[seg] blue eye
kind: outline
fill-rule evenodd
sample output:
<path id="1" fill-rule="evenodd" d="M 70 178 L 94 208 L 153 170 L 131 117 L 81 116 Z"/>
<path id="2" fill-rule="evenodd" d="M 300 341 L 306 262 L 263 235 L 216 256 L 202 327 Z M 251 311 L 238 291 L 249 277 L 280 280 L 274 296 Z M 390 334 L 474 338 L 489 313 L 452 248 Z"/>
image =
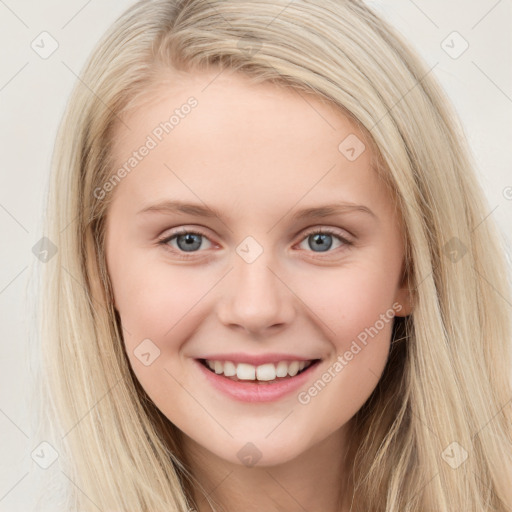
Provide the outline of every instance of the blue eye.
<path id="1" fill-rule="evenodd" d="M 316 229 L 305 234 L 305 238 L 302 243 L 308 242 L 308 247 L 314 251 L 312 252 L 327 252 L 333 245 L 333 237 L 342 243 L 338 246 L 349 246 L 353 243 L 343 236 L 342 236 L 335 230 L 328 228 Z M 319 249 L 319 251 L 315 251 L 314 249 Z"/>
<path id="2" fill-rule="evenodd" d="M 179 232 L 167 237 L 164 239 L 159 241 L 160 244 L 166 245 L 175 240 L 179 251 L 188 252 L 195 252 L 201 247 L 203 239 L 209 240 L 203 233 L 198 232 L 190 231 L 184 229 Z"/>
<path id="3" fill-rule="evenodd" d="M 209 240 L 207 235 L 199 231 L 193 231 L 183 228 L 178 231 L 158 241 L 159 244 L 164 246 L 180 258 L 187 259 L 190 253 L 199 252 L 204 240 L 208 241 L 211 249 L 212 244 Z M 301 244 L 307 243 L 308 248 L 313 252 L 323 253 L 328 252 L 333 246 L 333 239 L 337 240 L 339 245 L 333 249 L 341 247 L 348 247 L 354 244 L 349 240 L 343 236 L 336 230 L 329 228 L 318 228 L 306 233 L 302 239 Z M 176 245 L 170 245 L 174 241 Z"/>

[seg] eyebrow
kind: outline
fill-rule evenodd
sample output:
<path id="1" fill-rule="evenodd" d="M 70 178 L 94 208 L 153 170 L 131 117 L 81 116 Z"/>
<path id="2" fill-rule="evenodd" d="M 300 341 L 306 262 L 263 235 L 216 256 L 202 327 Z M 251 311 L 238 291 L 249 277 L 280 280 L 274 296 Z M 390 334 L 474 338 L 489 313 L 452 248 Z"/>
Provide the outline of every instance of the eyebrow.
<path id="1" fill-rule="evenodd" d="M 199 217 L 210 218 L 216 217 L 223 220 L 222 214 L 215 208 L 193 203 L 188 203 L 176 200 L 165 200 L 149 206 L 148 206 L 137 212 L 137 215 L 153 212 L 160 213 L 180 213 L 187 214 Z M 320 218 L 352 212 L 360 212 L 365 213 L 377 219 L 377 215 L 368 207 L 350 202 L 338 202 L 315 207 L 306 208 L 296 212 L 293 216 L 294 219 L 299 220 L 314 218 Z"/>

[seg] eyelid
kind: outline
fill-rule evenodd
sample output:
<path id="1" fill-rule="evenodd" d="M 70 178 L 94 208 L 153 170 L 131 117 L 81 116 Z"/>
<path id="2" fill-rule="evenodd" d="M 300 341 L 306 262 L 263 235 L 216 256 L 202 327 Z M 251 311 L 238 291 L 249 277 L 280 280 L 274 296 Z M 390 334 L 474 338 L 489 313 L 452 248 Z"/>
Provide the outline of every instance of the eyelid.
<path id="1" fill-rule="evenodd" d="M 354 236 L 345 230 L 338 228 L 322 225 L 318 225 L 300 231 L 296 236 L 300 233 L 302 233 L 301 237 L 295 245 L 300 244 L 310 236 L 319 233 L 332 235 L 339 239 L 343 246 L 341 249 L 351 247 L 354 243 Z M 184 259 L 188 259 L 193 256 L 187 256 L 187 254 L 192 255 L 194 251 L 191 252 L 180 251 L 170 247 L 166 244 L 181 234 L 196 234 L 205 237 L 211 244 L 215 245 L 203 228 L 195 227 L 180 226 L 179 228 L 174 228 L 171 233 L 158 238 L 157 243 L 160 245 L 166 245 L 166 248 Z M 336 253 L 338 248 L 334 250 L 325 252 L 328 254 Z M 316 254 L 321 256 L 322 252 L 316 253 L 313 251 L 305 251 L 310 252 L 314 255 Z M 196 255 L 205 251 L 195 251 Z M 313 256 L 317 258 L 318 256 Z"/>
<path id="2" fill-rule="evenodd" d="M 169 233 L 158 238 L 156 243 L 162 244 L 166 243 L 178 236 L 184 234 L 197 234 L 202 236 L 207 239 L 213 244 L 215 244 L 211 240 L 209 235 L 205 231 L 200 228 L 192 227 L 194 228 L 189 228 L 182 226 L 178 227 L 180 228 L 175 228 Z"/>
<path id="3" fill-rule="evenodd" d="M 178 228 L 174 228 L 171 233 L 160 237 L 157 240 L 157 246 L 163 246 L 164 250 L 171 253 L 173 257 L 183 261 L 190 261 L 194 256 L 194 252 L 189 253 L 171 247 L 167 244 L 173 239 L 182 234 L 197 234 L 202 236 L 208 240 L 212 245 L 216 245 L 210 239 L 210 238 L 202 229 L 194 227 L 190 229 L 185 226 L 181 226 Z M 198 253 L 204 260 L 208 255 L 200 254 L 206 251 L 199 251 Z"/>
<path id="4" fill-rule="evenodd" d="M 304 231 L 302 236 L 301 241 L 305 238 L 313 234 L 318 233 L 322 233 L 334 235 L 346 243 L 349 244 L 353 243 L 355 238 L 352 234 L 347 231 L 340 228 L 331 227 L 327 226 L 320 225 L 315 227 L 309 228 Z"/>

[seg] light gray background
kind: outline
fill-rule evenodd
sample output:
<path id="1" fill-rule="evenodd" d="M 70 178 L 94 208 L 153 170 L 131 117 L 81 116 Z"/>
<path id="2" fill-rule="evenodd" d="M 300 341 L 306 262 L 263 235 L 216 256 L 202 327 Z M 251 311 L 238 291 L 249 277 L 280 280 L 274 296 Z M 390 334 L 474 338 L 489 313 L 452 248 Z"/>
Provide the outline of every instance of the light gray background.
<path id="1" fill-rule="evenodd" d="M 35 438 L 31 431 L 27 401 L 30 379 L 28 361 L 31 321 L 31 282 L 41 265 L 31 250 L 42 236 L 41 215 L 43 196 L 46 191 L 50 159 L 57 127 L 72 86 L 90 51 L 104 31 L 132 1 L 73 0 L 69 1 L 0 0 L 0 29 L 2 64 L 0 69 L 1 155 L 0 222 L 2 237 L 2 259 L 0 267 L 0 365 L 0 511 L 30 511 L 40 472 L 45 472 L 31 459 L 31 452 L 44 440 Z M 488 216 L 498 222 L 511 255 L 512 211 L 512 50 L 512 0 L 388 0 L 369 2 L 396 26 L 420 52 L 433 71 L 451 98 L 461 118 L 478 166 L 479 177 L 489 202 Z M 42 59 L 30 45 L 44 30 L 58 41 L 58 48 L 48 59 Z M 455 30 L 469 43 L 469 48 L 455 60 L 440 45 L 453 45 L 452 53 L 459 50 L 461 42 L 447 37 Z"/>

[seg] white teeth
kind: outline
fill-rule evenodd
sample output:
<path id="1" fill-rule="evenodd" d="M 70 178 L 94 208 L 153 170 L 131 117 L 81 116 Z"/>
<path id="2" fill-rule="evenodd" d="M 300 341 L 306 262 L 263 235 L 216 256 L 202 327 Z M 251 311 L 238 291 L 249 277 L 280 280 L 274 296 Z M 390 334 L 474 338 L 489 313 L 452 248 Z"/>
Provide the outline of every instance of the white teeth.
<path id="1" fill-rule="evenodd" d="M 276 376 L 279 377 L 284 377 L 287 375 L 288 371 L 288 364 L 285 362 L 287 361 L 280 361 L 277 365 L 276 372 Z"/>
<path id="2" fill-rule="evenodd" d="M 227 377 L 235 377 L 241 380 L 248 380 L 271 381 L 288 376 L 293 377 L 301 370 L 310 365 L 311 361 L 281 361 L 276 364 L 271 363 L 267 363 L 257 366 L 245 363 L 234 364 L 230 361 L 206 360 L 207 366 L 217 374 L 222 374 Z"/>
<path id="3" fill-rule="evenodd" d="M 253 365 L 242 363 L 241 363 L 237 365 L 236 370 L 236 374 L 238 379 L 243 380 L 253 380 L 255 379 L 256 369 Z"/>
<path id="4" fill-rule="evenodd" d="M 290 376 L 294 376 L 298 373 L 299 369 L 299 364 L 301 364 L 297 361 L 292 361 L 294 362 L 291 362 L 288 368 L 288 373 Z"/>
<path id="5" fill-rule="evenodd" d="M 268 381 L 276 379 L 276 370 L 274 364 L 270 363 L 261 365 L 256 368 L 256 372 L 257 380 L 264 381 Z"/>
<path id="6" fill-rule="evenodd" d="M 227 361 L 224 364 L 224 375 L 227 376 L 235 376 L 237 372 L 236 371 L 236 367 L 233 362 Z"/>

